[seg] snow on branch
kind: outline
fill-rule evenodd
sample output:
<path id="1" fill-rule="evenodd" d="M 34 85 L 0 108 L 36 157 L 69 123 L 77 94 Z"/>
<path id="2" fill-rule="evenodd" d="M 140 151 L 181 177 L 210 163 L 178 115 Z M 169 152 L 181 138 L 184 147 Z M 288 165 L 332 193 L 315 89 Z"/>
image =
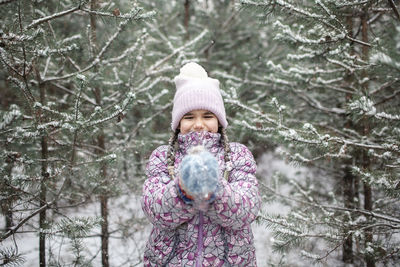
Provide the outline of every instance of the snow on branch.
<path id="1" fill-rule="evenodd" d="M 275 131 L 275 128 L 271 127 L 259 127 L 252 125 L 250 125 L 247 121 L 243 120 L 232 120 L 233 124 L 238 125 L 242 127 L 244 127 L 251 130 L 258 131 L 267 132 L 271 132 Z"/>
<path id="2" fill-rule="evenodd" d="M 205 37 L 208 32 L 207 28 L 206 30 L 205 28 L 198 36 L 189 42 L 180 47 L 175 49 L 171 54 L 158 61 L 152 65 L 149 69 L 147 73 L 152 72 L 158 68 L 161 65 L 177 54 L 189 47 L 192 46 L 198 42 Z"/>
<path id="3" fill-rule="evenodd" d="M 332 108 L 328 108 L 323 106 L 319 101 L 314 98 L 311 97 L 304 94 L 300 91 L 295 91 L 297 90 L 293 91 L 302 99 L 312 107 L 316 109 L 320 110 L 324 112 L 329 113 L 340 115 L 342 115 L 346 114 L 346 111 L 344 109 L 336 108 L 337 107 Z"/>
<path id="4" fill-rule="evenodd" d="M 279 123 L 279 122 L 273 119 L 266 114 L 263 113 L 248 106 L 242 103 L 239 100 L 231 99 L 228 98 L 224 100 L 225 102 L 230 104 L 235 105 L 244 109 L 251 112 L 252 113 L 257 115 L 261 118 L 274 125 L 278 125 Z"/>
<path id="5" fill-rule="evenodd" d="M 36 101 L 32 93 L 28 87 L 27 88 L 26 84 L 19 80 L 13 77 L 10 77 L 9 75 L 8 79 L 12 81 L 19 89 L 21 89 L 26 98 L 27 99 L 32 102 Z"/>
<path id="6" fill-rule="evenodd" d="M 115 32 L 108 40 L 102 48 L 96 57 L 94 61 L 95 62 L 100 61 L 100 60 L 111 45 L 116 39 L 123 30 L 125 27 L 129 22 L 131 18 L 135 17 L 133 15 L 130 19 L 126 20 L 122 21 L 119 25 L 118 29 Z M 136 15 L 140 12 L 138 11 L 137 11 Z"/>
<path id="7" fill-rule="evenodd" d="M 126 96 L 126 98 L 121 102 L 122 106 L 118 105 L 115 105 L 114 108 L 115 111 L 111 113 L 106 116 L 96 120 L 92 120 L 92 118 L 91 118 L 81 123 L 85 126 L 92 126 L 103 123 L 112 119 L 116 117 L 126 110 L 127 109 L 129 104 L 131 103 L 134 98 L 136 98 L 135 94 L 131 92 L 129 92 Z"/>
<path id="8" fill-rule="evenodd" d="M 168 94 L 169 91 L 166 89 L 162 89 L 160 93 L 159 93 L 154 96 L 150 95 L 152 94 L 147 94 L 147 97 L 148 95 L 150 105 L 154 105 L 157 101 L 159 99 L 163 96 L 167 94 Z"/>
<path id="9" fill-rule="evenodd" d="M 40 56 L 46 57 L 52 54 L 64 54 L 68 52 L 70 52 L 74 50 L 78 50 L 81 48 L 76 44 L 72 44 L 70 45 L 65 47 L 53 49 L 48 49 L 48 47 L 47 47 L 44 49 L 36 49 L 35 52 Z"/>
<path id="10" fill-rule="evenodd" d="M 394 115 L 383 112 L 378 113 L 375 107 L 375 105 L 373 101 L 365 96 L 362 96 L 362 97 L 348 104 L 350 110 L 358 112 L 360 115 L 373 116 L 379 119 L 383 119 L 396 121 L 400 121 L 400 115 Z"/>
<path id="11" fill-rule="evenodd" d="M 249 84 L 258 86 L 271 87 L 272 84 L 270 83 L 263 82 L 262 80 L 248 79 L 242 79 L 240 78 L 227 73 L 225 72 L 215 71 L 211 73 L 215 76 L 218 76 L 225 79 L 234 81 L 239 82 L 242 84 Z M 290 85 L 288 84 L 290 83 L 286 82 L 287 85 Z M 264 78 L 263 80 L 265 80 Z"/>
<path id="12" fill-rule="evenodd" d="M 139 37 L 139 38 L 134 44 L 123 51 L 122 52 L 119 56 L 102 61 L 104 62 L 102 63 L 106 65 L 111 63 L 115 63 L 127 58 L 129 55 L 136 51 L 139 46 L 139 44 L 143 44 L 147 38 L 149 36 L 147 32 L 144 31 L 142 36 Z"/>
<path id="13" fill-rule="evenodd" d="M 334 85 L 343 80 L 343 77 L 340 77 L 336 79 L 326 80 L 322 79 L 321 77 L 317 77 L 316 82 L 315 82 L 312 80 L 309 81 L 309 84 L 311 88 L 318 88 L 322 87 L 326 89 L 329 89 L 333 91 L 337 91 L 343 93 L 352 95 L 357 93 L 357 92 L 345 89 Z"/>
<path id="14" fill-rule="evenodd" d="M 53 14 L 49 16 L 45 17 L 35 20 L 33 20 L 31 24 L 30 24 L 24 29 L 26 30 L 34 27 L 42 23 L 64 16 L 74 12 L 80 9 L 82 7 L 79 5 L 77 6 L 72 8 L 68 10 L 63 11 L 58 13 Z"/>
<path id="15" fill-rule="evenodd" d="M 297 32 L 294 32 L 290 26 L 289 25 L 285 25 L 278 20 L 272 25 L 275 27 L 280 29 L 283 33 L 283 35 L 281 34 L 276 34 L 275 39 L 288 39 L 292 41 L 310 45 L 313 45 L 318 44 L 316 45 L 323 44 L 329 42 L 333 42 L 345 39 L 346 35 L 346 34 L 342 32 L 338 34 L 333 33 L 329 35 L 330 37 L 329 41 L 326 40 L 325 36 L 322 36 L 317 39 L 311 39 L 304 36 Z"/>
<path id="16" fill-rule="evenodd" d="M 4 129 L 14 121 L 20 117 L 21 117 L 22 114 L 18 106 L 14 104 L 10 105 L 10 111 L 6 112 L 2 115 L 2 121 L 0 121 L 0 130 L 2 130 Z"/>
<path id="17" fill-rule="evenodd" d="M 102 12 L 83 8 L 82 11 L 92 14 L 100 16 L 111 17 L 125 19 L 133 19 L 137 20 L 148 19 L 153 17 L 157 14 L 156 13 L 155 11 L 150 11 L 146 13 L 143 14 L 132 14 L 131 12 L 127 14 L 122 14 L 116 15 L 112 13 L 108 12 Z M 137 9 L 139 13 L 143 10 L 141 9 Z"/>
<path id="18" fill-rule="evenodd" d="M 303 200 L 279 193 L 279 192 L 269 186 L 264 184 L 265 183 L 260 183 L 262 186 L 275 195 L 283 199 L 288 200 L 313 207 L 320 208 L 318 209 L 324 208 L 322 209 L 337 211 L 352 212 L 361 214 L 369 216 L 389 222 L 394 223 L 400 226 L 400 218 L 393 217 L 393 216 L 382 213 L 375 212 L 363 209 L 357 208 L 349 208 L 337 206 L 329 205 L 325 205 L 313 202 L 311 202 Z"/>
<path id="19" fill-rule="evenodd" d="M 73 116 L 69 114 L 57 111 L 58 110 L 54 110 L 47 106 L 43 105 L 39 102 L 35 102 L 34 104 L 34 108 L 38 108 L 42 110 L 46 111 L 52 114 L 57 115 L 65 119 L 66 120 L 73 120 Z"/>
<path id="20" fill-rule="evenodd" d="M 312 13 L 304 9 L 302 9 L 287 2 L 282 0 L 277 0 L 273 2 L 275 3 L 273 4 L 277 4 L 283 8 L 284 8 L 307 17 L 313 18 L 322 19 L 325 17 L 323 16 L 318 14 Z M 262 7 L 267 7 L 271 5 L 271 1 L 263 2 L 257 1 L 259 2 L 248 0 L 240 0 L 241 4 L 249 6 Z"/>
<path id="21" fill-rule="evenodd" d="M 151 79 L 146 79 L 141 85 L 136 88 L 135 93 L 141 93 L 146 92 L 153 88 L 154 88 L 154 86 L 161 82 L 167 82 L 171 83 L 173 82 L 170 77 L 160 76 L 153 80 Z M 150 80 L 151 82 L 148 86 L 147 84 Z"/>
<path id="22" fill-rule="evenodd" d="M 313 69 L 307 68 L 305 68 L 304 65 L 301 67 L 290 67 L 289 69 L 285 69 L 281 64 L 276 64 L 272 61 L 268 61 L 266 66 L 268 66 L 283 73 L 283 74 L 290 75 L 292 74 L 297 75 L 295 74 L 307 75 L 326 74 L 341 73 L 343 70 L 339 68 L 337 69 L 323 69 L 319 67 L 311 68 Z"/>
<path id="23" fill-rule="evenodd" d="M 376 114 L 375 113 L 375 117 L 383 119 L 391 120 L 400 121 L 400 115 L 396 115 L 388 114 L 384 112 L 380 112 Z"/>
<path id="24" fill-rule="evenodd" d="M 312 13 L 306 9 L 302 9 L 288 2 L 283 0 L 269 1 L 265 1 L 259 2 L 248 0 L 241 0 L 241 4 L 245 6 L 261 7 L 265 8 L 270 7 L 277 5 L 283 9 L 287 9 L 290 13 L 294 13 L 305 18 L 309 18 L 323 24 L 337 32 L 339 34 L 331 34 L 329 42 L 325 38 L 321 38 L 317 40 L 308 39 L 296 33 L 292 32 L 289 26 L 285 26 L 278 21 L 273 24 L 276 26 L 281 26 L 283 32 L 289 36 L 293 40 L 307 44 L 318 44 L 336 41 L 346 39 L 353 42 L 366 46 L 371 47 L 371 44 L 365 42 L 354 38 L 349 35 L 344 25 L 337 19 L 335 15 L 331 14 L 325 5 L 322 5 L 321 1 L 315 1 L 321 3 L 323 10 L 328 13 L 328 16 Z M 339 24 L 342 29 L 339 29 L 327 21 L 332 19 Z M 282 35 L 278 34 L 275 38 L 282 38 Z"/>
<path id="25" fill-rule="evenodd" d="M 29 34 L 16 34 L 12 32 L 6 33 L 2 32 L 1 39 L 8 45 L 15 45 L 21 43 L 21 42 L 30 41 L 34 40 L 38 35 L 44 33 L 44 30 L 40 28 Z"/>
<path id="26" fill-rule="evenodd" d="M 63 44 L 71 42 L 75 40 L 78 40 L 82 38 L 82 35 L 80 34 L 77 34 L 73 35 L 69 37 L 64 38 L 60 43 Z"/>
<path id="27" fill-rule="evenodd" d="M 399 70 L 400 68 L 400 62 L 395 61 L 394 58 L 386 54 L 381 51 L 380 51 L 371 55 L 370 60 L 374 63 L 378 63 L 388 65 L 395 68 Z"/>
<path id="28" fill-rule="evenodd" d="M 358 1 L 346 1 L 340 2 L 342 1 L 336 1 L 335 5 L 338 7 L 346 7 L 350 6 L 363 5 L 368 3 L 370 1 L 368 0 L 360 0 Z"/>
<path id="29" fill-rule="evenodd" d="M 78 74 L 85 72 L 91 69 L 102 62 L 102 58 L 111 45 L 125 28 L 125 26 L 129 23 L 130 19 L 128 19 L 121 22 L 120 23 L 117 29 L 113 35 L 108 39 L 104 45 L 100 50 L 100 52 L 96 55 L 94 59 L 89 65 L 82 69 L 76 72 L 72 73 L 59 77 L 55 77 L 43 78 L 43 81 L 46 82 L 65 79 L 75 76 Z M 137 11 L 136 15 L 137 15 L 139 11 Z M 134 18 L 134 16 L 131 17 Z"/>
<path id="30" fill-rule="evenodd" d="M 327 147 L 329 143 L 336 144 L 340 145 L 341 147 L 346 146 L 351 146 L 369 149 L 383 150 L 384 151 L 400 152 L 400 147 L 396 144 L 385 143 L 381 144 L 375 144 L 371 142 L 368 143 L 364 142 L 359 142 L 355 140 L 351 140 L 328 135 L 317 135 L 317 140 L 315 137 L 311 138 L 306 138 L 302 135 L 300 135 L 298 131 L 282 124 L 280 124 L 280 120 L 277 120 L 272 118 L 266 114 L 240 102 L 239 100 L 229 98 L 225 98 L 225 102 L 239 107 L 251 113 L 273 125 L 276 129 L 277 133 L 287 141 L 293 141 L 301 143 L 307 145 L 313 145 Z M 343 153 L 339 155 L 333 154 L 327 154 L 327 156 L 334 157 L 346 157 Z M 343 110 L 339 109 L 334 112 L 340 114 Z M 254 128 L 254 130 L 263 131 L 263 129 Z"/>
<path id="31" fill-rule="evenodd" d="M 322 143 L 318 140 L 313 139 L 315 138 L 309 139 L 307 139 L 303 137 L 294 129 L 287 128 L 287 129 L 278 130 L 278 134 L 282 137 L 287 141 L 293 141 L 298 142 L 303 144 L 312 145 L 319 145 Z"/>
<path id="32" fill-rule="evenodd" d="M 363 181 L 369 183 L 367 184 L 378 186 L 387 189 L 391 190 L 395 190 L 399 184 L 398 177 L 397 179 L 394 177 L 390 177 L 387 173 L 379 174 L 375 174 L 368 172 L 363 171 L 358 167 L 353 165 L 352 169 L 355 173 L 361 176 Z"/>
<path id="33" fill-rule="evenodd" d="M 353 73 L 355 70 L 356 69 L 350 66 L 345 64 L 344 62 L 334 59 L 327 58 L 327 61 L 335 65 L 341 66 L 342 67 L 347 70 L 351 73 Z"/>

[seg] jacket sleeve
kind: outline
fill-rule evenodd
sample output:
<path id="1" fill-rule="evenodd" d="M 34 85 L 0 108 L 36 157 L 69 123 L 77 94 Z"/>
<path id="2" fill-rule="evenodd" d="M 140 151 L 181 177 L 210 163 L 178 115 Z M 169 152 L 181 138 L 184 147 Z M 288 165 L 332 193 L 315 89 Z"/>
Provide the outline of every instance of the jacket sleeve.
<path id="1" fill-rule="evenodd" d="M 255 219 L 259 211 L 261 203 L 261 199 L 259 194 L 258 183 L 255 176 L 256 170 L 256 164 L 253 156 L 246 146 L 234 142 L 231 146 L 231 160 L 233 164 L 233 168 L 229 176 L 229 181 L 222 179 L 221 181 L 223 189 L 210 208 L 207 214 L 211 220 L 226 228 L 237 230 L 242 228 L 252 223 Z"/>
<path id="2" fill-rule="evenodd" d="M 167 146 L 162 146 L 153 151 L 153 152 L 146 167 L 146 172 L 147 178 L 143 186 L 143 189 L 141 202 L 143 211 L 152 224 L 160 228 L 175 228 L 183 223 L 192 219 L 196 211 L 191 206 L 184 203 L 177 194 L 176 184 L 169 176 L 167 169 L 167 161 L 166 157 L 167 151 Z"/>

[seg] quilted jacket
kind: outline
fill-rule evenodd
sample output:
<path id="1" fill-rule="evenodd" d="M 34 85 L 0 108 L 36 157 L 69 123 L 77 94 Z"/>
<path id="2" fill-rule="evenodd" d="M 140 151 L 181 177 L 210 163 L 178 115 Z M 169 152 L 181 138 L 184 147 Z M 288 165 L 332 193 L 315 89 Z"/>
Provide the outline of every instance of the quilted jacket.
<path id="1" fill-rule="evenodd" d="M 228 180 L 221 178 L 222 190 L 206 212 L 198 211 L 190 205 L 184 203 L 178 195 L 176 184 L 170 177 L 167 170 L 167 154 L 168 146 L 159 146 L 152 154 L 146 168 L 147 178 L 143 186 L 142 205 L 143 210 L 153 226 L 144 255 L 144 266 L 256 266 L 255 250 L 253 242 L 253 236 L 250 224 L 255 220 L 261 204 L 258 188 L 258 184 L 255 177 L 256 165 L 253 156 L 246 146 L 238 143 L 230 143 L 230 159 L 233 165 Z M 224 151 L 220 141 L 221 137 L 219 133 L 207 133 L 203 135 L 194 132 L 178 136 L 178 147 L 175 158 L 175 170 L 179 170 L 179 165 L 189 149 L 193 146 L 201 144 L 218 159 L 222 178 L 225 168 Z"/>

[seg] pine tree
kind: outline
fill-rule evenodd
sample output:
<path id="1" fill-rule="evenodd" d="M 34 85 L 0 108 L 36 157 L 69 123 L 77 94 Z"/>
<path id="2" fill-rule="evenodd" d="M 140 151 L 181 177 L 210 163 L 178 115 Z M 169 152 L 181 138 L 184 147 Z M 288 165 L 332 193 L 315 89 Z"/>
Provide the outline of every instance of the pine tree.
<path id="1" fill-rule="evenodd" d="M 58 260 L 46 246 L 48 238 L 61 233 L 71 240 L 72 245 L 77 245 L 87 232 L 100 224 L 104 225 L 104 220 L 97 220 L 92 213 L 87 217 L 69 218 L 68 208 L 81 206 L 106 190 L 107 194 L 116 194 L 118 185 L 116 181 L 105 184 L 103 173 L 97 172 L 106 164 L 115 160 L 116 154 L 104 146 L 92 142 L 92 134 L 96 135 L 131 108 L 135 99 L 134 89 L 128 85 L 130 66 L 144 46 L 147 33 L 140 28 L 130 33 L 131 39 L 122 39 L 122 35 L 130 25 L 138 24 L 154 15 L 136 6 L 130 6 L 120 14 L 113 12 L 111 3 L 104 3 L 96 10 L 83 1 L 63 1 L 40 3 L 36 1 L 2 1 L 1 19 L 2 25 L 0 54 L 1 52 L 2 75 L 6 80 L 4 90 L 15 98 L 15 104 L 2 106 L 1 135 L 2 150 L 1 179 L 2 210 L 6 215 L 6 226 L 1 236 L 1 242 L 5 242 L 15 235 L 25 235 L 19 231 L 33 224 L 39 236 L 39 265 L 56 264 Z M 23 260 L 13 245 L 1 247 L 2 262 L 9 264 L 17 263 Z M 102 19 L 103 35 L 95 40 L 91 39 L 95 27 L 87 22 L 95 17 Z M 75 261 L 88 264 L 91 259 L 83 259 L 79 246 L 75 246 Z M 117 67 L 127 67 L 120 75 L 123 79 L 113 75 Z M 119 80 L 121 89 L 116 94 L 113 88 L 115 80 Z M 96 89 L 101 86 L 102 95 L 98 95 Z M 59 222 L 62 215 L 70 219 Z M 92 49 L 96 44 L 98 49 Z"/>
<path id="2" fill-rule="evenodd" d="M 2 151 L 1 174 L 2 212 L 6 214 L 7 224 L 1 236 L 1 242 L 7 245 L 1 249 L 2 262 L 19 264 L 24 260 L 10 241 L 14 235 L 23 236 L 22 228 L 31 229 L 40 234 L 39 265 L 89 265 L 100 260 L 88 256 L 86 237 L 92 236 L 97 229 L 102 229 L 101 239 L 103 267 L 114 261 L 109 255 L 115 253 L 109 244 L 112 233 L 126 240 L 133 237 L 136 231 L 144 226 L 143 218 L 132 213 L 131 219 L 106 224 L 110 213 L 118 213 L 109 207 L 124 198 L 128 204 L 136 200 L 131 197 L 139 194 L 144 178 L 143 167 L 151 150 L 169 138 L 169 117 L 174 88 L 172 79 L 183 62 L 193 59 L 197 50 L 204 45 L 208 32 L 204 30 L 188 38 L 180 29 L 182 23 L 167 19 L 179 6 L 174 2 L 144 3 L 139 4 L 134 1 L 49 1 L 45 4 L 33 1 L 12 1 L 2 2 L 1 63 L 4 67 L 0 72 L 3 78 L 1 92 L 8 96 L 2 107 L 0 124 Z M 57 256 L 57 251 L 64 251 L 66 245 L 62 242 L 58 248 L 46 247 L 50 239 L 61 235 L 68 239 L 74 258 Z M 73 216 L 73 209 L 83 210 L 99 200 L 102 204 L 102 215 L 88 214 L 84 217 Z M 172 26 L 177 31 L 167 35 L 163 30 L 164 26 Z M 128 259 L 136 264 L 139 259 Z"/>
<path id="3" fill-rule="evenodd" d="M 374 266 L 378 263 L 393 264 L 399 260 L 398 226 L 399 170 L 399 92 L 396 88 L 399 82 L 398 68 L 400 56 L 396 43 L 400 35 L 399 28 L 398 6 L 392 1 L 254 1 L 241 0 L 242 7 L 261 15 L 264 23 L 271 26 L 275 41 L 285 46 L 285 56 L 276 60 L 265 59 L 263 69 L 265 77 L 253 75 L 254 79 L 260 82 L 274 82 L 273 95 L 270 108 L 263 110 L 260 106 L 243 105 L 247 113 L 246 126 L 263 133 L 277 142 L 284 143 L 286 148 L 282 153 L 290 160 L 314 169 L 313 176 L 303 183 L 292 180 L 293 188 L 291 199 L 292 211 L 285 217 L 266 215 L 259 218 L 273 228 L 277 238 L 275 244 L 278 249 L 296 248 L 300 244 L 302 256 L 318 262 L 337 258 L 341 250 L 341 261 L 358 265 Z M 258 128 L 251 122 L 252 117 L 266 127 Z"/>

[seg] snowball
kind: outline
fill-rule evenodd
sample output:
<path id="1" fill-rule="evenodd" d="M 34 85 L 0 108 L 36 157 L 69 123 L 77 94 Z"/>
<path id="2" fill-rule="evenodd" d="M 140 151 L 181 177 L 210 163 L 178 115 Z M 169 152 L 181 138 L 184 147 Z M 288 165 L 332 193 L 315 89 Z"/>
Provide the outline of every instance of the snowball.
<path id="1" fill-rule="evenodd" d="M 219 174 L 219 166 L 217 160 L 211 153 L 207 151 L 202 146 L 198 146 L 191 149 L 190 154 L 189 154 L 183 158 L 180 168 L 180 174 L 182 185 L 185 191 L 196 199 L 205 199 L 209 198 L 210 194 L 216 193 L 218 188 Z"/>

